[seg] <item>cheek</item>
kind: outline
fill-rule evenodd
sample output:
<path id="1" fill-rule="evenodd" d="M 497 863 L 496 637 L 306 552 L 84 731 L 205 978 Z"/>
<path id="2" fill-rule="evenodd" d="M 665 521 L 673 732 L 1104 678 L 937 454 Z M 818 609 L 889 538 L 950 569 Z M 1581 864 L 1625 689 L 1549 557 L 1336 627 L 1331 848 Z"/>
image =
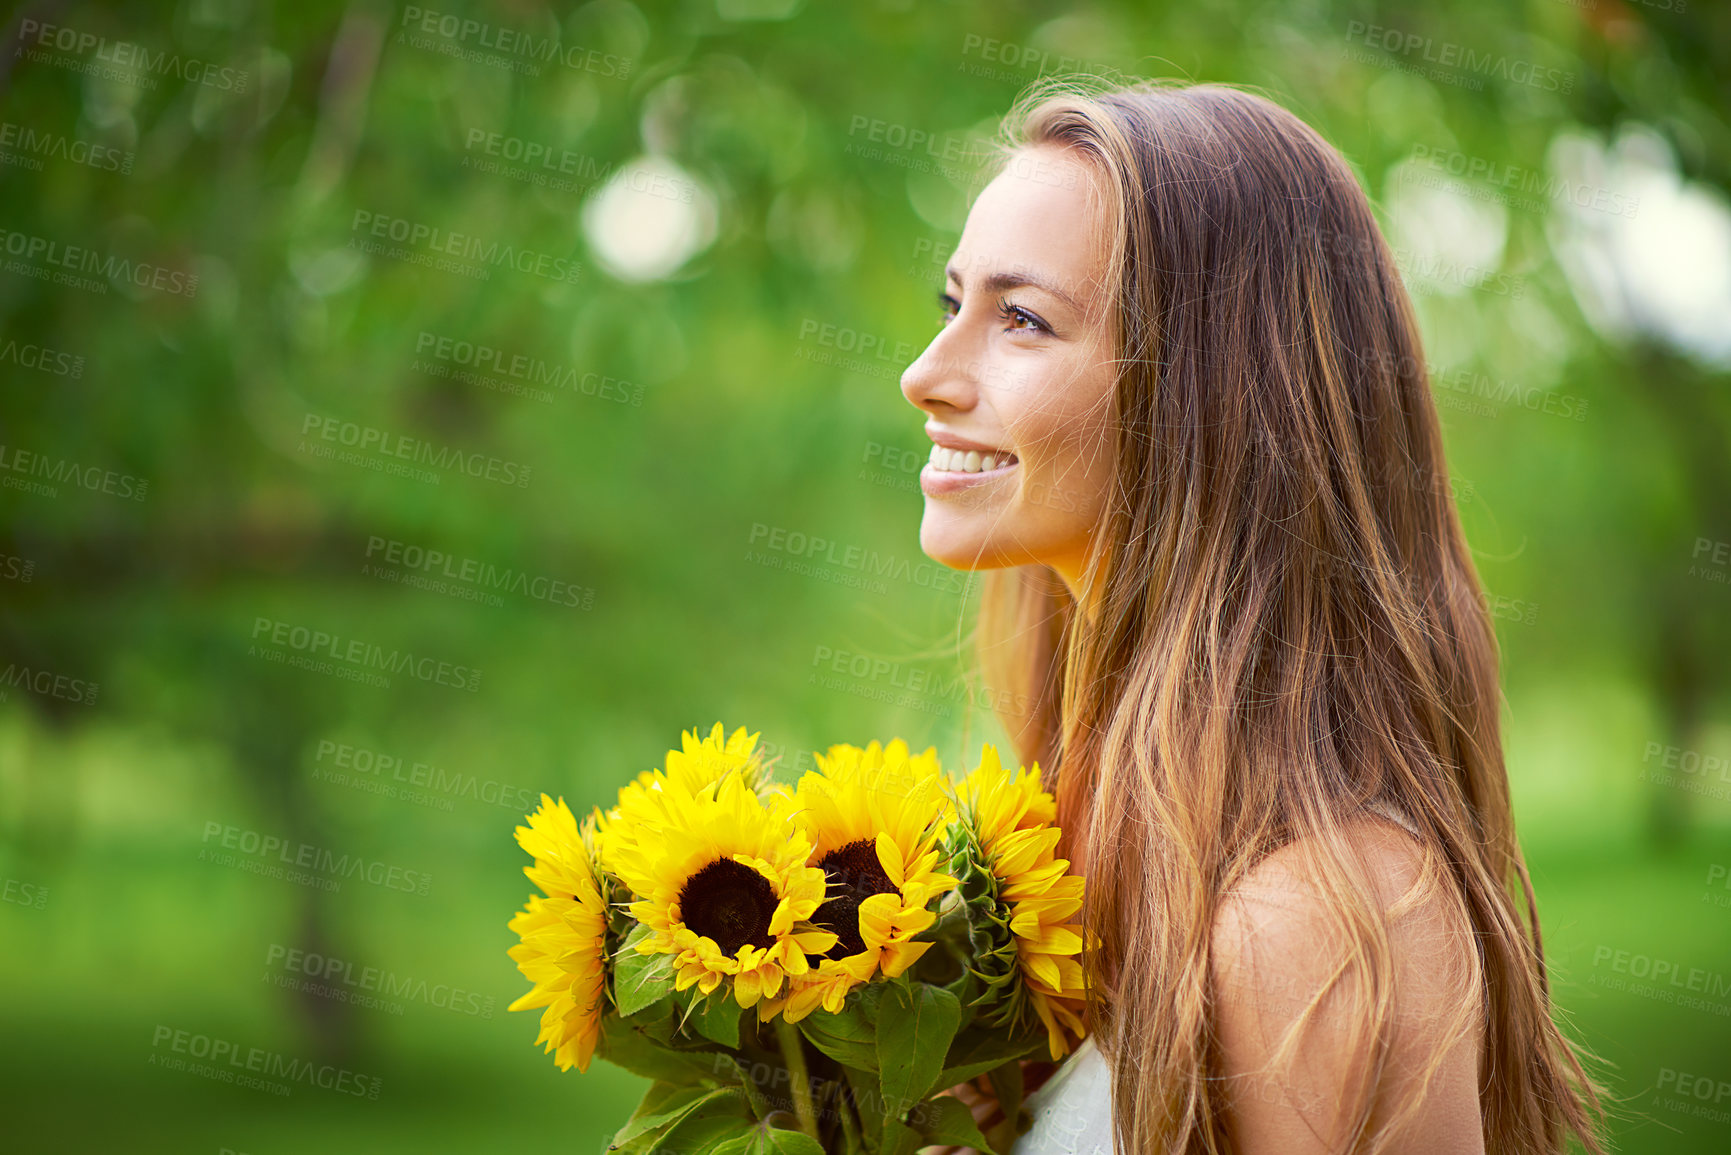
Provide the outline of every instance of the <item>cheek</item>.
<path id="1" fill-rule="evenodd" d="M 1088 521 L 1103 503 L 1115 463 L 1116 443 L 1113 426 L 1099 411 L 1083 407 L 1030 425 L 1018 444 L 1028 447 L 1023 459 L 1022 497 L 1031 515 L 1047 520 Z"/>
<path id="2" fill-rule="evenodd" d="M 1102 485 L 1109 472 L 1115 450 L 1105 426 L 1079 420 L 1063 430 L 1057 453 L 1048 463 L 1054 484 L 1060 484 L 1073 491 L 1080 497 Z"/>

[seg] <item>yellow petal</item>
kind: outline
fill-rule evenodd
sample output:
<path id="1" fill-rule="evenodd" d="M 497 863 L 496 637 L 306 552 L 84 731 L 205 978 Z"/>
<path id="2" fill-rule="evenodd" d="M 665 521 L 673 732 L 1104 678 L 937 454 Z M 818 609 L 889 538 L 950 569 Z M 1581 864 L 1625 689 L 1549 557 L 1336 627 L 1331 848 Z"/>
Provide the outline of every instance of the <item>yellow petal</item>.
<path id="1" fill-rule="evenodd" d="M 880 959 L 883 974 L 888 978 L 894 978 L 898 976 L 920 958 L 935 943 L 927 942 L 902 943 L 887 947 L 883 951 Z"/>
<path id="2" fill-rule="evenodd" d="M 1073 954 L 1080 951 L 1082 943 L 1081 936 L 1074 929 L 1063 926 L 1045 927 L 1037 936 L 1031 936 L 1029 942 L 1036 949 L 1044 953 L 1062 955 Z"/>
<path id="3" fill-rule="evenodd" d="M 881 951 L 869 949 L 835 962 L 837 973 L 846 976 L 855 985 L 869 981 L 878 968 L 878 963 Z"/>
<path id="4" fill-rule="evenodd" d="M 798 1022 L 816 1009 L 821 1003 L 824 992 L 824 986 L 814 983 L 794 993 L 788 998 L 784 1011 L 784 1017 L 790 1022 Z"/>
<path id="5" fill-rule="evenodd" d="M 879 833 L 876 840 L 877 857 L 890 882 L 899 889 L 903 884 L 905 876 L 903 857 L 900 848 L 888 833 Z"/>
<path id="6" fill-rule="evenodd" d="M 774 937 L 779 937 L 787 934 L 791 931 L 795 916 L 789 899 L 784 897 L 779 902 L 773 915 L 769 929 L 769 934 Z"/>
<path id="7" fill-rule="evenodd" d="M 896 928 L 893 920 L 902 908 L 899 894 L 883 893 L 870 896 L 860 903 L 858 909 L 858 921 L 862 936 L 868 941 L 886 941 L 895 934 Z"/>
<path id="8" fill-rule="evenodd" d="M 936 920 L 937 916 L 935 912 L 921 908 L 903 912 L 897 919 L 898 935 L 905 936 L 920 933 L 929 928 Z"/>
<path id="9" fill-rule="evenodd" d="M 1052 990 L 1057 990 L 1061 981 L 1061 976 L 1055 962 L 1051 957 L 1036 953 L 1032 954 L 1024 953 L 1021 958 L 1024 968 L 1032 973 L 1034 978 Z"/>
<path id="10" fill-rule="evenodd" d="M 806 954 L 821 955 L 826 953 L 840 941 L 839 936 L 833 932 L 820 930 L 803 931 L 789 936 L 789 941 L 794 944 L 799 951 Z M 790 973 L 796 973 L 789 967 Z"/>

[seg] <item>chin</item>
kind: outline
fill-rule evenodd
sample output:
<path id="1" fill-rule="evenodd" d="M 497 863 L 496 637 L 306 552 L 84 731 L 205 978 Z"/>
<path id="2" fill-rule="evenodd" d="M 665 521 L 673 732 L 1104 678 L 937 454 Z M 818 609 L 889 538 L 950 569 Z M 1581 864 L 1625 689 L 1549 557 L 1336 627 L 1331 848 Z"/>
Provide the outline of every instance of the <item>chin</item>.
<path id="1" fill-rule="evenodd" d="M 920 544 L 923 553 L 934 561 L 956 570 L 973 571 L 1001 568 L 1020 563 L 1013 558 L 1006 556 L 1000 546 L 992 541 L 983 528 L 969 523 L 972 519 L 958 518 L 945 511 L 935 511 L 929 508 L 921 523 Z"/>

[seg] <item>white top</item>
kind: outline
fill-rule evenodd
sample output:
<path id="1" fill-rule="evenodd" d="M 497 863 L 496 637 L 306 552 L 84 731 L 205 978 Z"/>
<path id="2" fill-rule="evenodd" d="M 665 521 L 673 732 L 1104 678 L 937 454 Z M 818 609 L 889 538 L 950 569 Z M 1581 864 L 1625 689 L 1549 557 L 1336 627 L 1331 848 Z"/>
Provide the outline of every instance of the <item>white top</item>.
<path id="1" fill-rule="evenodd" d="M 1007 1155 L 1113 1155 L 1111 1067 L 1091 1036 L 1086 1039 L 1025 1102 L 1032 1119 L 1031 1129 L 1016 1140 Z M 1369 807 L 1415 834 L 1419 833 L 1411 819 L 1379 798 Z"/>
<path id="2" fill-rule="evenodd" d="M 1033 1121 L 1031 1129 L 1016 1140 L 1007 1155 L 1113 1155 L 1110 1071 L 1109 1063 L 1089 1036 L 1061 1062 L 1057 1070 L 1024 1101 Z"/>

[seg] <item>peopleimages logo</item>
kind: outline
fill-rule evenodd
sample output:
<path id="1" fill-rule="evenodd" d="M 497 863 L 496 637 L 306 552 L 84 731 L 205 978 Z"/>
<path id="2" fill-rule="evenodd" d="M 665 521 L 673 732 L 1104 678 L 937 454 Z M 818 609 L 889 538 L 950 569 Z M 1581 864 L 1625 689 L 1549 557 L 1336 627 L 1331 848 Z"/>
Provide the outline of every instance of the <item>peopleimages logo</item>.
<path id="1" fill-rule="evenodd" d="M 23 167 L 40 171 L 42 159 L 59 160 L 100 170 L 130 175 L 135 154 L 111 146 L 8 121 L 0 122 L 0 163 L 15 163 Z"/>
<path id="2" fill-rule="evenodd" d="M 92 53 L 92 62 L 111 66 L 115 79 L 123 79 L 128 72 L 169 76 L 224 91 L 243 93 L 249 88 L 250 74 L 245 70 L 228 67 L 167 51 L 157 51 L 126 41 L 113 41 L 89 32 L 28 18 L 20 20 L 15 54 L 35 62 L 60 64 L 73 62 L 50 59 L 46 52 L 55 51 L 76 56 Z"/>
<path id="3" fill-rule="evenodd" d="M 537 386 L 543 386 L 641 407 L 644 387 L 593 372 L 580 372 L 574 367 L 550 363 L 543 359 L 479 343 L 445 337 L 423 330 L 417 336 L 415 354 L 449 365 L 454 365 L 480 373 L 502 376 Z"/>
<path id="4" fill-rule="evenodd" d="M 749 532 L 747 559 L 774 565 L 765 559 L 789 558 L 808 565 L 825 566 L 864 578 L 904 581 L 940 592 L 963 593 L 968 590 L 971 573 L 953 569 L 923 559 L 918 565 L 906 558 L 822 537 L 755 522 Z"/>
<path id="5" fill-rule="evenodd" d="M 14 339 L 0 347 L 0 363 L 8 362 L 27 368 L 58 376 L 64 376 L 76 379 L 82 376 L 85 363 L 84 357 L 33 343 L 21 343 Z"/>
<path id="6" fill-rule="evenodd" d="M 1481 85 L 1484 77 L 1495 77 L 1505 82 L 1568 95 L 1574 91 L 1575 73 L 1491 52 L 1483 52 L 1458 43 L 1355 20 L 1347 24 L 1346 39 L 1394 56 L 1407 57 L 1473 78 Z"/>
<path id="7" fill-rule="evenodd" d="M 1701 995 L 1709 999 L 1722 1000 L 1731 995 L 1731 977 L 1724 973 L 1686 965 L 1670 959 L 1599 945 L 1594 952 L 1592 963 L 1595 970 L 1607 962 L 1612 973 L 1646 981 L 1646 989 L 1632 988 L 1637 993 L 1663 995 L 1663 1001 L 1681 1001 L 1697 1009 L 1713 1009 L 1722 1016 L 1731 1011 L 1724 1003 L 1708 1004 L 1699 998 L 1688 999 L 1688 995 Z M 1628 984 L 1617 979 L 1596 984 L 1621 989 Z"/>
<path id="8" fill-rule="evenodd" d="M 50 457 L 38 451 L 0 444 L 0 475 L 16 474 L 42 481 L 20 481 L 9 476 L 0 479 L 0 484 L 52 497 L 59 495 L 55 485 L 69 483 L 90 491 L 143 502 L 148 493 L 149 481 L 96 465 L 83 465 L 70 459 Z"/>
<path id="9" fill-rule="evenodd" d="M 559 579 L 458 556 L 439 550 L 374 535 L 369 537 L 365 556 L 376 568 L 378 561 L 428 577 L 475 587 L 479 591 L 503 591 L 556 606 L 587 610 L 592 607 L 595 591 L 591 588 Z"/>
<path id="10" fill-rule="evenodd" d="M 1565 176 L 1471 155 L 1452 149 L 1419 144 L 1414 147 L 1412 158 L 1415 163 L 1464 182 L 1478 183 L 1519 194 L 1530 194 L 1543 200 L 1522 204 L 1517 207 L 1543 209 L 1544 201 L 1561 200 L 1580 208 L 1589 208 L 1612 215 L 1633 218 L 1639 209 L 1639 199 L 1598 186 L 1570 180 Z"/>
<path id="11" fill-rule="evenodd" d="M 360 1001 L 357 996 L 375 996 L 380 999 L 419 1002 L 430 1007 L 472 1017 L 491 1019 L 496 1005 L 496 997 L 442 983 L 434 983 L 370 966 L 358 967 L 350 961 L 273 943 L 266 951 L 266 968 L 275 968 L 310 981 L 305 985 L 293 982 L 279 984 L 300 988 L 327 986 L 341 1001 Z M 324 994 L 324 990 L 312 989 L 309 993 Z"/>
<path id="12" fill-rule="evenodd" d="M 355 855 L 337 854 L 329 849 L 302 842 L 292 843 L 285 838 L 212 820 L 205 823 L 202 840 L 206 849 L 201 852 L 201 858 L 222 865 L 235 865 L 225 860 L 234 856 L 211 853 L 213 839 L 216 847 L 262 861 L 295 869 L 317 872 L 332 880 L 359 879 L 375 886 L 426 896 L 430 887 L 430 874 Z"/>
<path id="13" fill-rule="evenodd" d="M 362 453 L 370 453 L 436 469 L 455 470 L 472 477 L 521 488 L 529 484 L 531 469 L 529 465 L 448 446 L 441 446 L 426 440 L 309 411 L 304 417 L 301 432 L 303 438 L 314 438 L 313 448 L 318 450 L 317 441 L 332 443 Z"/>
<path id="14" fill-rule="evenodd" d="M 232 1041 L 158 1024 L 153 1035 L 151 1065 L 182 1069 L 226 1082 L 247 1082 L 254 1086 L 261 1079 L 280 1080 L 281 1091 L 270 1085 L 259 1088 L 286 1095 L 289 1088 L 284 1084 L 301 1083 L 340 1093 L 377 1100 L 383 1080 L 330 1064 L 322 1064 L 257 1047 L 244 1048 Z M 172 1055 L 184 1055 L 207 1064 L 206 1068 L 188 1068 L 184 1060 L 173 1059 Z"/>
<path id="15" fill-rule="evenodd" d="M 42 236 L 0 228 L 0 252 L 17 259 L 18 268 L 10 268 L 14 273 L 34 269 L 44 273 L 57 272 L 63 275 L 90 274 L 102 277 L 109 283 L 129 283 L 138 288 L 193 298 L 197 294 L 198 275 L 143 261 L 136 261 L 110 253 L 105 254 L 88 247 L 68 244 Z M 107 291 L 103 280 L 75 287 L 102 286 L 96 291 Z"/>
<path id="16" fill-rule="evenodd" d="M 316 748 L 313 776 L 348 784 L 367 782 L 400 786 L 406 796 L 417 790 L 424 790 L 445 800 L 460 798 L 499 806 L 509 811 L 526 812 L 536 805 L 536 792 L 528 788 L 453 770 L 425 761 L 408 762 L 400 755 L 321 738 Z"/>
<path id="17" fill-rule="evenodd" d="M 411 651 L 390 649 L 356 638 L 345 638 L 336 634 L 265 617 L 256 617 L 251 635 L 255 643 L 262 638 L 267 644 L 310 657 L 331 659 L 359 669 L 382 671 L 391 674 L 404 674 L 424 682 L 473 692 L 479 689 L 481 670 L 424 656 L 418 657 Z M 258 648 L 249 647 L 249 655 Z"/>
<path id="18" fill-rule="evenodd" d="M 0 900 L 10 903 L 39 910 L 47 908 L 48 890 L 45 886 L 8 878 L 0 890 Z"/>
<path id="19" fill-rule="evenodd" d="M 605 78 L 627 79 L 632 69 L 633 60 L 580 45 L 564 43 L 558 36 L 541 36 L 450 13 L 414 6 L 405 6 L 399 24 L 398 43 L 405 42 L 405 33 L 444 42 L 431 41 L 445 54 L 486 63 L 489 54 L 496 60 L 522 66 L 520 70 L 530 75 L 539 75 L 539 65 L 551 63 L 573 70 L 590 72 Z M 411 40 L 417 48 L 431 46 Z"/>
<path id="20" fill-rule="evenodd" d="M 581 266 L 578 262 L 552 254 L 518 247 L 386 214 L 356 209 L 351 224 L 351 246 L 370 252 L 378 251 L 405 260 L 405 250 L 420 250 L 431 257 L 447 257 L 481 266 L 505 268 L 559 282 L 574 283 L 580 279 Z M 390 241 L 404 249 L 389 251 L 365 238 Z"/>
<path id="21" fill-rule="evenodd" d="M 0 670 L 0 686 L 27 690 L 38 695 L 81 705 L 93 705 L 97 699 L 100 684 L 91 680 L 75 678 L 49 670 L 12 663 Z M 4 695 L 0 693 L 0 700 L 4 700 Z"/>

